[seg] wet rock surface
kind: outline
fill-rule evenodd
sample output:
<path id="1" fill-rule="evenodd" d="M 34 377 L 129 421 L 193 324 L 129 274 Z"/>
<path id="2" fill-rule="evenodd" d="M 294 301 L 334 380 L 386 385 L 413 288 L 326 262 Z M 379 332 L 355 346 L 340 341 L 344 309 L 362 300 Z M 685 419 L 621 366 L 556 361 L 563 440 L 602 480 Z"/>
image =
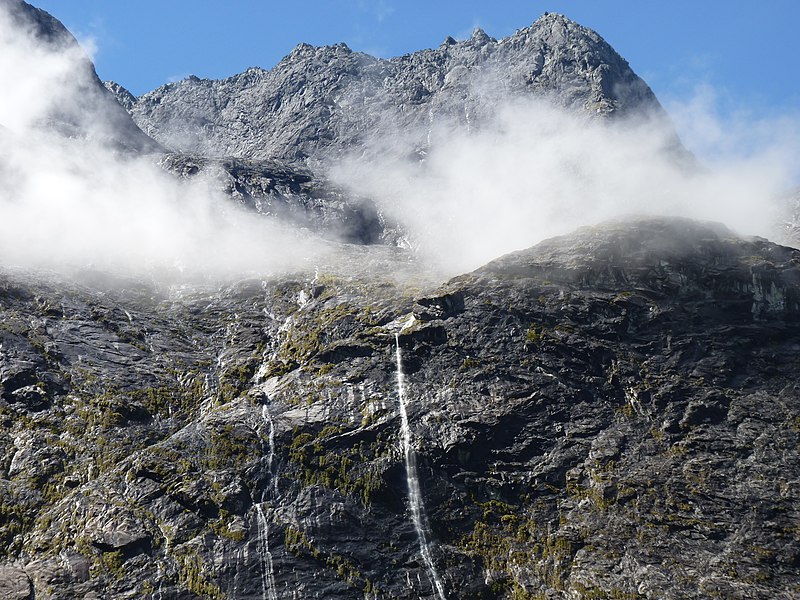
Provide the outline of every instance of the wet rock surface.
<path id="1" fill-rule="evenodd" d="M 167 286 L 84 273 L 83 279 L 5 271 L 0 280 L 0 478 L 0 539 L 3 558 L 0 582 L 12 597 L 36 597 L 291 598 L 436 597 L 410 517 L 396 384 L 395 333 L 403 356 L 408 415 L 435 565 L 448 598 L 669 598 L 704 597 L 791 598 L 800 590 L 799 477 L 800 405 L 796 376 L 800 360 L 800 253 L 760 239 L 741 239 L 720 226 L 673 219 L 612 222 L 548 241 L 437 286 L 328 273 L 299 274 L 214 286 L 195 283 Z"/>

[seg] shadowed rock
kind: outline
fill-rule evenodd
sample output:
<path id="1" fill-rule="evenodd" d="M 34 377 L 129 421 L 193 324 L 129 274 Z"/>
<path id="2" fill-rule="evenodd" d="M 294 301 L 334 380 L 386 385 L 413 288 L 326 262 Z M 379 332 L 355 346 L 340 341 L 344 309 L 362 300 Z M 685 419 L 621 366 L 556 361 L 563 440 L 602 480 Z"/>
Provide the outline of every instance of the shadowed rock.
<path id="1" fill-rule="evenodd" d="M 511 254 L 435 289 L 391 283 L 368 269 L 359 277 L 312 273 L 217 286 L 186 285 L 171 290 L 136 282 L 91 278 L 83 284 L 16 272 L 0 276 L 0 372 L 11 396 L 3 395 L 0 446 L 0 537 L 9 575 L 25 596 L 24 567 L 38 595 L 47 589 L 59 597 L 148 595 L 154 586 L 167 597 L 205 593 L 220 598 L 262 597 L 264 562 L 258 552 L 268 541 L 277 597 L 363 598 L 365 589 L 400 599 L 433 594 L 408 509 L 395 376 L 395 334 L 400 326 L 408 420 L 430 532 L 431 557 L 449 598 L 498 598 L 518 596 L 686 598 L 691 595 L 788 599 L 799 582 L 800 542 L 797 538 L 800 400 L 796 377 L 800 362 L 800 252 L 756 238 L 742 238 L 719 225 L 679 219 L 641 218 L 595 225 Z M 34 380 L 48 402 L 35 407 L 17 399 L 14 390 Z"/>

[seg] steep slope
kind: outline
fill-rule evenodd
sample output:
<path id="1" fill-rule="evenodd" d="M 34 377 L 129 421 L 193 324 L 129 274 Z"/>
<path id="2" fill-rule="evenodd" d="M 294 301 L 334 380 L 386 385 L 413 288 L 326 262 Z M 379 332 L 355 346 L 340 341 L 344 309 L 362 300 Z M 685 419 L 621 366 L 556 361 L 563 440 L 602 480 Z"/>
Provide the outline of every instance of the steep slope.
<path id="1" fill-rule="evenodd" d="M 800 594 L 800 389 L 800 252 L 759 239 L 741 238 L 719 225 L 676 219 L 636 219 L 587 228 L 507 256 L 442 285 L 430 282 L 410 255 L 392 247 L 341 247 L 348 256 L 333 267 L 230 284 L 183 282 L 172 286 L 86 270 L 73 277 L 0 269 L 0 598 L 47 598 L 423 598 L 451 599 L 590 598 L 792 598 Z M 480 127 L 497 97 L 542 97 L 588 116 L 623 118 L 649 112 L 664 117 L 650 91 L 597 35 L 557 15 L 549 15 L 499 43 L 479 31 L 466 41 L 386 61 L 336 48 L 299 47 L 272 71 L 253 70 L 219 83 L 189 79 L 136 99 L 119 86 L 106 86 L 166 143 L 192 152 L 161 155 L 161 166 L 181 177 L 212 176 L 229 196 L 246 206 L 362 243 L 378 241 L 386 229 L 377 211 L 361 208 L 296 161 L 354 148 L 376 133 L 411 132 L 404 151 L 421 151 L 448 127 Z M 89 103 L 61 107 L 48 121 L 70 136 L 99 136 L 136 153 L 150 148 L 116 106 L 105 121 L 108 99 L 89 62 L 69 93 Z M 74 48 L 74 40 L 54 19 L 22 2 L 8 0 L 21 27 L 55 50 Z"/>
<path id="2" fill-rule="evenodd" d="M 476 127 L 497 109 L 497 104 L 520 98 L 541 98 L 586 115 L 653 117 L 663 122 L 666 117 L 650 89 L 599 35 L 557 14 L 546 14 L 531 26 L 497 42 L 478 29 L 465 42 L 448 38 L 440 47 L 386 60 L 351 51 L 345 44 L 316 48 L 302 43 L 270 71 L 254 68 L 220 81 L 192 78 L 164 86 L 138 98 L 130 112 L 143 131 L 173 150 L 207 155 L 297 160 L 328 155 L 363 146 L 388 135 L 398 145 L 402 133 L 405 150 L 410 152 L 424 149 L 449 127 Z"/>
<path id="3" fill-rule="evenodd" d="M 9 81 L 25 90 L 35 90 L 37 99 L 45 95 L 47 100 L 33 122 L 20 125 L 18 115 L 8 115 L 9 132 L 0 124 L 0 137 L 19 135 L 27 142 L 35 131 L 56 132 L 64 137 L 85 140 L 103 156 L 122 150 L 121 156 L 109 157 L 104 170 L 125 169 L 124 159 L 147 153 L 167 171 L 180 178 L 205 177 L 220 193 L 219 198 L 227 197 L 243 208 L 313 231 L 327 238 L 362 244 L 375 243 L 386 239 L 385 227 L 374 206 L 364 199 L 348 197 L 327 181 L 298 165 L 275 160 L 259 161 L 220 159 L 189 155 L 164 154 L 164 149 L 140 130 L 123 107 L 131 108 L 137 99 L 119 84 L 100 82 L 92 64 L 75 39 L 58 20 L 46 12 L 19 0 L 9 0 L 0 4 L 1 16 L 9 19 L 9 36 L 15 38 L 14 50 L 31 57 L 30 71 L 20 74 L 24 81 Z M 79 145 L 63 152 L 86 152 Z M 7 139 L 10 148 L 16 146 L 12 136 Z"/>
<path id="4" fill-rule="evenodd" d="M 50 129 L 54 128 L 69 136 L 86 137 L 109 144 L 117 148 L 137 152 L 154 152 L 160 149 L 158 144 L 144 135 L 100 81 L 91 62 L 80 49 L 76 40 L 59 21 L 46 12 L 20 0 L 4 0 L 0 5 L 0 9 L 8 18 L 12 27 L 19 33 L 27 34 L 37 49 L 45 51 L 39 58 L 46 61 L 48 55 L 58 58 L 68 56 L 74 61 L 67 76 L 52 83 L 54 87 L 42 92 L 53 96 L 53 105 L 41 118 L 41 124 Z M 47 69 L 43 67 L 42 72 L 47 74 Z M 19 82 L 8 82 L 13 86 Z M 31 56 L 39 56 L 35 51 Z"/>
<path id="5" fill-rule="evenodd" d="M 5 272 L 0 290 L 0 412 L 4 418 L 0 455 L 0 538 L 6 563 L 0 568 L 0 588 L 23 598 L 82 596 L 220 598 L 670 598 L 701 597 L 792 598 L 800 591 L 800 456 L 800 391 L 795 380 L 800 361 L 800 253 L 759 239 L 741 239 L 721 226 L 676 219 L 646 219 L 590 227 L 505 257 L 434 290 L 424 285 L 321 273 L 239 283 L 228 287 L 162 289 L 132 281 L 108 282 L 88 273 L 81 284 Z M 398 394 L 398 357 L 403 365 L 404 394 Z"/>

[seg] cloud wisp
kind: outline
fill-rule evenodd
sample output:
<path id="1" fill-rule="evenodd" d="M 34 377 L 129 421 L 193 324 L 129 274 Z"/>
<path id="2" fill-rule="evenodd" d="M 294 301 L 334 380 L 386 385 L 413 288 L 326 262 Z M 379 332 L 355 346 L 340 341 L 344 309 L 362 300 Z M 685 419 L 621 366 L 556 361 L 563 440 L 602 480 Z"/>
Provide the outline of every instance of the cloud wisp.
<path id="1" fill-rule="evenodd" d="M 722 122 L 709 105 L 687 104 L 678 116 L 696 124 L 689 149 L 698 145 L 703 151 L 694 161 L 676 150 L 674 129 L 661 119 L 603 121 L 537 101 L 509 100 L 494 106 L 494 116 L 474 131 L 453 128 L 445 135 L 438 131 L 437 142 L 422 161 L 391 149 L 401 147 L 409 132 L 372 142 L 376 149 L 369 160 L 351 158 L 331 168 L 338 182 L 377 200 L 382 209 L 409 232 L 420 253 L 450 274 L 473 269 L 502 254 L 530 246 L 543 239 L 568 232 L 577 227 L 627 215 L 675 215 L 723 222 L 740 234 L 777 238 L 783 208 L 776 199 L 797 181 L 798 121 L 793 121 L 795 136 L 786 122 L 760 123 L 758 135 L 754 138 L 750 122 Z M 736 144 L 746 139 L 746 147 Z"/>
<path id="2" fill-rule="evenodd" d="M 304 265 L 328 248 L 307 234 L 242 211 L 202 178 L 184 182 L 164 172 L 157 164 L 157 156 L 127 152 L 117 143 L 119 106 L 94 100 L 102 95 L 87 57 L 77 44 L 52 44 L 52 40 L 42 39 L 13 19 L 8 6 L 0 11 L 0 109 L 0 264 L 7 266 L 58 268 L 93 267 L 130 272 L 166 272 L 232 276 L 253 272 L 265 273 Z"/>
<path id="3" fill-rule="evenodd" d="M 475 127 L 437 126 L 436 131 L 385 133 L 360 149 L 361 157 L 336 161 L 330 173 L 355 196 L 373 198 L 390 221 L 398 224 L 418 254 L 419 266 L 452 275 L 475 268 L 499 256 L 580 226 L 629 214 L 678 215 L 724 222 L 739 233 L 779 238 L 782 206 L 775 200 L 798 182 L 799 120 L 794 118 L 721 120 L 707 96 L 669 105 L 689 146 L 699 157 L 691 167 L 676 149 L 673 129 L 661 119 L 601 121 L 539 101 L 501 100 L 492 92 L 479 112 L 492 115 Z M 97 82 L 87 57 L 75 43 L 56 48 L 33 35 L 0 8 L 0 192 L 0 265 L 73 269 L 85 266 L 136 273 L 169 272 L 231 277 L 277 272 L 356 259 L 352 248 L 340 254 L 335 244 L 320 241 L 304 231 L 241 210 L 202 177 L 181 181 L 161 170 L 156 157 L 124 151 L 115 140 L 121 107 L 87 100 L 97 95 Z M 418 139 L 433 140 L 423 160 L 409 151 Z M 467 101 L 480 104 L 479 95 Z"/>

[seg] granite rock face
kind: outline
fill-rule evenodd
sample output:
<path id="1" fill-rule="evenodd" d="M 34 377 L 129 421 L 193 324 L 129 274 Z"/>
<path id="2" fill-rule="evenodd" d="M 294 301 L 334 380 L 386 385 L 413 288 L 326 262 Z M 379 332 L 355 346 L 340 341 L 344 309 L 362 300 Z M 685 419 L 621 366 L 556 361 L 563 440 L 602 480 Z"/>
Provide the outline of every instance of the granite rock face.
<path id="1" fill-rule="evenodd" d="M 0 448 L 0 538 L 5 559 L 0 585 L 39 597 L 290 598 L 438 598 L 413 525 L 401 435 L 396 354 L 400 345 L 405 377 L 405 397 L 432 561 L 447 598 L 792 598 L 800 591 L 800 455 L 800 391 L 795 380 L 800 358 L 800 253 L 759 239 L 742 239 L 720 226 L 675 219 L 652 219 L 610 223 L 544 242 L 440 286 L 324 273 L 292 275 L 219 287 L 162 287 L 86 273 L 79 282 L 5 271 L 0 290 L 0 411 L 4 422 Z"/>
<path id="2" fill-rule="evenodd" d="M 478 29 L 464 42 L 448 38 L 440 47 L 390 59 L 380 59 L 351 50 L 344 44 L 316 48 L 302 43 L 272 69 L 253 68 L 224 80 L 202 80 L 193 76 L 142 95 L 129 110 L 137 124 L 153 138 L 172 150 L 211 156 L 230 156 L 253 159 L 278 158 L 292 161 L 334 156 L 348 150 L 364 151 L 364 145 L 388 135 L 410 152 L 421 152 L 449 128 L 479 127 L 497 109 L 497 104 L 523 98 L 540 98 L 588 116 L 645 116 L 666 121 L 664 113 L 650 89 L 600 36 L 560 15 L 546 14 L 532 25 L 498 41 Z"/>

